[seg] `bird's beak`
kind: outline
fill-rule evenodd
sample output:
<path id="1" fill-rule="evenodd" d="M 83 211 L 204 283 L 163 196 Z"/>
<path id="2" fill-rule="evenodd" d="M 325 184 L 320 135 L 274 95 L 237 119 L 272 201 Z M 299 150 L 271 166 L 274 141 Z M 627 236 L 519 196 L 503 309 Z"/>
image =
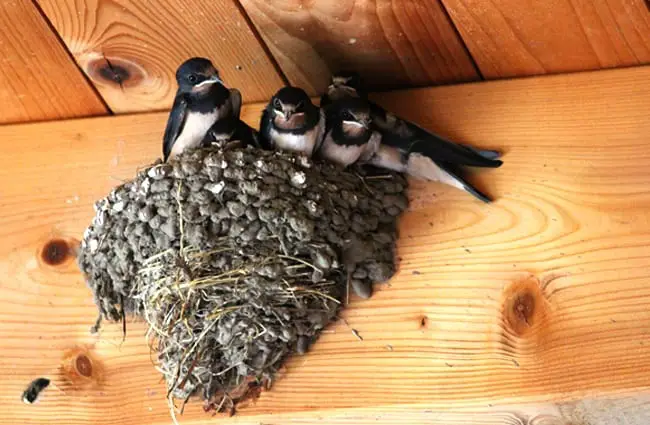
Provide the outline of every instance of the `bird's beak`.
<path id="1" fill-rule="evenodd" d="M 194 87 L 201 87 L 207 85 L 211 85 L 217 83 L 223 84 L 223 81 L 217 75 L 213 75 L 208 78 L 197 85 Z"/>

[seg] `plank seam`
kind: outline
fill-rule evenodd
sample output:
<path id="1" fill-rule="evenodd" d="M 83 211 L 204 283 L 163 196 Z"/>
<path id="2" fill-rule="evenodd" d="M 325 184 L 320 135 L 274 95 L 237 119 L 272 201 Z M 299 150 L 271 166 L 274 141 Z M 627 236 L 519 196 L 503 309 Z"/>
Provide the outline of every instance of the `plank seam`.
<path id="1" fill-rule="evenodd" d="M 79 64 L 74 56 L 52 22 L 47 15 L 38 2 L 38 0 L 30 0 L 33 6 L 42 18 L 57 41 L 62 47 L 85 81 L 87 85 L 101 103 L 106 111 L 106 115 L 114 115 L 114 113 L 95 85 L 92 82 L 87 74 Z"/>
<path id="2" fill-rule="evenodd" d="M 279 63 L 262 37 L 260 33 L 241 2 L 241 0 L 233 0 L 233 4 L 236 6 L 251 32 L 258 42 L 280 78 L 285 86 L 291 86 L 289 80 L 282 69 Z"/>
<path id="3" fill-rule="evenodd" d="M 477 63 L 460 32 L 450 14 L 445 4 L 444 0 L 438 0 L 438 1 L 445 16 L 448 21 L 453 29 L 463 48 L 467 54 L 476 72 L 480 79 L 484 81 L 486 80 Z"/>

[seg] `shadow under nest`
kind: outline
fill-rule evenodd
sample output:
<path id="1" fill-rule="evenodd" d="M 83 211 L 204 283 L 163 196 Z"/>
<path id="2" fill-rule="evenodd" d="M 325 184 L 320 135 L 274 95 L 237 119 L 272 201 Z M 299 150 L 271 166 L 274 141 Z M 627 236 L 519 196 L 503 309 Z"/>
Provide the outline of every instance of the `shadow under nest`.
<path id="1" fill-rule="evenodd" d="M 173 414 L 173 399 L 187 400 L 194 395 L 204 400 L 206 409 L 233 413 L 238 402 L 255 396 L 270 383 L 289 353 L 304 353 L 347 301 L 349 288 L 364 298 L 370 297 L 373 283 L 384 283 L 393 275 L 397 217 L 407 208 L 406 180 L 401 174 L 358 168 L 343 171 L 331 164 L 314 162 L 296 154 L 249 149 L 206 148 L 187 152 L 169 163 L 156 163 L 139 172 L 135 179 L 118 187 L 95 204 L 96 216 L 84 234 L 78 259 L 79 265 L 93 294 L 102 318 L 119 322 L 129 313 L 142 317 L 150 325 L 146 336 L 157 353 L 157 366 L 166 381 Z"/>

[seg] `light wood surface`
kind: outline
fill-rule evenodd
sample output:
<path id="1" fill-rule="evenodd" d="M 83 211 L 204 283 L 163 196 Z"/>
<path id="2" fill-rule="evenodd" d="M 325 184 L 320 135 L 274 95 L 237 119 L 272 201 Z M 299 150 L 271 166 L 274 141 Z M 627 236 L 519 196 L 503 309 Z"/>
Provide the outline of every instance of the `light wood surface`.
<path id="1" fill-rule="evenodd" d="M 550 0 L 546 1 L 524 0 L 442 0 L 484 77 L 489 79 L 503 77 L 532 75 L 629 66 L 650 63 L 650 11 L 646 0 Z"/>
<path id="2" fill-rule="evenodd" d="M 399 273 L 369 300 L 354 300 L 343 315 L 350 326 L 341 321 L 331 326 L 308 355 L 290 360 L 278 384 L 231 421 L 250 424 L 321 423 L 603 425 L 641 425 L 649 422 L 650 362 L 650 155 L 648 151 L 650 88 L 650 67 L 396 92 L 380 96 L 378 101 L 447 136 L 474 145 L 504 149 L 504 167 L 474 174 L 471 179 L 498 201 L 486 206 L 465 194 L 437 184 L 414 183 L 411 189 L 412 206 L 401 222 L 398 254 L 401 260 Z M 129 323 L 126 341 L 121 345 L 121 326 L 110 323 L 98 337 L 88 334 L 97 312 L 72 259 L 51 248 L 54 240 L 75 243 L 93 215 L 92 204 L 122 179 L 131 178 L 138 167 L 159 156 L 165 114 L 137 115 L 0 127 L 4 164 L 0 171 L 0 381 L 1 424 L 100 425 L 170 424 L 163 383 L 152 365 L 141 324 Z M 54 382 L 37 405 L 22 405 L 19 395 L 33 378 L 50 376 Z M 197 402 L 189 404 L 180 420 L 183 425 L 212 423 Z M 92 360 L 92 376 L 83 377 L 72 368 L 80 354 Z M 257 123 L 259 104 L 244 109 L 248 122 Z M 349 328 L 355 328 L 364 339 L 358 341 Z"/>
<path id="3" fill-rule="evenodd" d="M 82 73 L 70 59 L 66 51 L 39 12 L 29 1 L 0 1 L 0 123 L 9 123 L 27 121 L 38 121 L 89 116 L 106 114 L 107 110 Z"/>
<path id="4" fill-rule="evenodd" d="M 170 109 L 176 89 L 175 69 L 185 60 L 192 56 L 204 56 L 211 59 L 228 85 L 240 88 L 245 102 L 268 100 L 283 83 L 262 46 L 251 31 L 234 0 L 211 2 L 196 0 L 179 1 L 171 0 L 150 1 L 126 0 L 117 2 L 104 0 L 37 0 L 42 8 L 82 68 L 89 76 L 114 113 Z"/>
<path id="5" fill-rule="evenodd" d="M 438 0 L 413 1 L 409 0 L 376 0 L 324 2 L 242 0 L 242 4 L 291 83 L 306 88 L 312 95 L 322 93 L 332 73 L 342 68 L 358 70 L 371 86 L 378 88 L 410 87 L 443 83 L 478 80 L 478 75 L 464 46 Z"/>

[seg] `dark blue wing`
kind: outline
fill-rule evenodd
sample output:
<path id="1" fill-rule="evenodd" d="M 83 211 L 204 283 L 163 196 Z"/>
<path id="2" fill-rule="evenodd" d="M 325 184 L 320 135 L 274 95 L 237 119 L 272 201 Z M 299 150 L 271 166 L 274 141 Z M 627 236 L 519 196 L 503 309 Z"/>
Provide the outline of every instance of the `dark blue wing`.
<path id="1" fill-rule="evenodd" d="M 267 108 L 265 108 L 262 114 L 260 124 L 260 144 L 263 149 L 270 150 L 274 150 L 274 144 L 270 136 L 270 132 L 272 127 L 271 118 Z"/>
<path id="2" fill-rule="evenodd" d="M 500 153 L 496 151 L 479 149 L 450 141 L 432 132 L 428 131 L 409 121 L 403 119 L 391 113 L 386 112 L 383 108 L 371 101 L 371 114 L 376 127 L 384 136 L 382 142 L 391 146 L 396 147 L 405 152 L 414 152 L 421 153 L 436 161 L 441 161 L 453 164 L 471 166 L 497 168 L 503 163 L 499 159 Z"/>
<path id="3" fill-rule="evenodd" d="M 179 135 L 186 119 L 187 105 L 187 101 L 183 94 L 179 94 L 175 97 L 173 106 L 169 116 L 163 138 L 163 159 L 166 161 L 170 154 L 175 141 Z"/>

